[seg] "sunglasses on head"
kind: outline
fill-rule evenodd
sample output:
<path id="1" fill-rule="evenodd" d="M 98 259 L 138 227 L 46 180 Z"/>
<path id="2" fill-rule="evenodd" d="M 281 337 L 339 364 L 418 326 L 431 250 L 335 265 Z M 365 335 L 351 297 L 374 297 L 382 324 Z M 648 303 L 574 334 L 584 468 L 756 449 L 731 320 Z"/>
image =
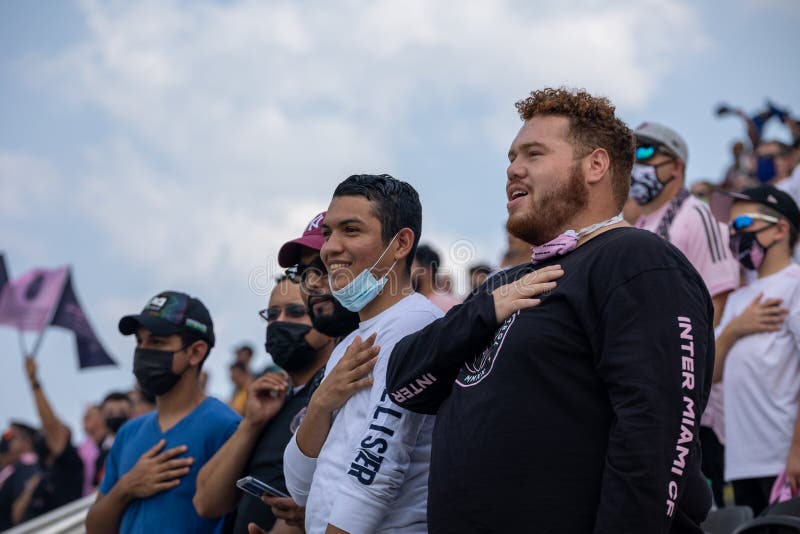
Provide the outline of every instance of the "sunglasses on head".
<path id="1" fill-rule="evenodd" d="M 318 276 L 323 276 L 327 275 L 327 271 L 322 259 L 318 257 L 307 265 L 301 265 L 299 264 L 286 270 L 286 275 L 292 282 L 304 284 L 310 275 L 314 274 Z"/>
<path id="2" fill-rule="evenodd" d="M 779 219 L 775 217 L 767 215 L 755 213 L 751 214 L 743 214 L 733 219 L 730 224 L 731 229 L 737 232 L 744 230 L 754 223 L 755 220 L 761 220 L 773 224 L 779 223 Z"/>
<path id="3" fill-rule="evenodd" d="M 304 317 L 307 313 L 306 307 L 300 304 L 289 304 L 282 308 L 278 306 L 273 306 L 266 309 L 263 309 L 258 312 L 261 317 L 268 322 L 275 321 L 281 314 L 284 310 L 288 316 L 295 319 Z"/>
<path id="4" fill-rule="evenodd" d="M 667 151 L 660 145 L 652 144 L 644 144 L 636 147 L 635 154 L 635 158 L 637 162 L 645 161 L 651 159 L 655 154 L 659 153 L 671 156 L 671 154 Z"/>

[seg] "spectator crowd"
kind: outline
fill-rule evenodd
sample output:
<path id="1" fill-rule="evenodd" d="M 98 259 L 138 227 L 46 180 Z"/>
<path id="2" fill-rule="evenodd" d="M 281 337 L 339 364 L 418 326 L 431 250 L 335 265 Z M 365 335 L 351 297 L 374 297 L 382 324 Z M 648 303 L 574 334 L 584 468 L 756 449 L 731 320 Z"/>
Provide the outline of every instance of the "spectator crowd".
<path id="1" fill-rule="evenodd" d="M 692 148 L 674 125 L 647 122 L 629 130 L 606 99 L 562 88 L 538 90 L 516 104 L 523 125 L 509 149 L 507 247 L 498 265 L 471 264 L 466 295 L 459 295 L 435 245 L 422 241 L 421 201 L 413 185 L 384 174 L 349 176 L 337 186 L 325 211 L 313 215 L 303 232 L 276 251 L 282 273 L 255 320 L 263 321 L 270 367 L 253 369 L 254 346 L 239 344 L 229 365 L 231 394 L 226 403 L 206 394 L 203 366 L 216 344 L 212 314 L 198 297 L 170 289 L 152 296 L 141 311 L 119 318 L 119 333 L 132 338 L 134 387 L 121 386 L 85 409 L 82 441 L 58 416 L 32 356 L 23 362 L 38 423 L 11 420 L 0 441 L 0 532 L 96 492 L 86 523 L 87 532 L 367 533 L 372 532 L 698 532 L 710 509 L 743 504 L 757 515 L 769 507 L 778 483 L 800 494 L 800 268 L 796 248 L 800 219 L 800 120 L 773 101 L 753 115 L 726 104 L 717 107 L 718 118 L 736 118 L 744 125 L 744 138 L 732 140 L 731 160 L 719 182 L 688 181 Z M 767 123 L 782 125 L 789 141 L 763 137 Z"/>

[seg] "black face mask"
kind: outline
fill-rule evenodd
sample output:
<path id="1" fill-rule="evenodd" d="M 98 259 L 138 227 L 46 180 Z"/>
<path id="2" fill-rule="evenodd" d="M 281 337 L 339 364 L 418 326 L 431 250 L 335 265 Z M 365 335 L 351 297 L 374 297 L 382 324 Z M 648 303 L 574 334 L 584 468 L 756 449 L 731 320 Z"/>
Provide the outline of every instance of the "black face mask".
<path id="1" fill-rule="evenodd" d="M 156 395 L 162 395 L 168 392 L 180 379 L 183 374 L 176 374 L 172 372 L 172 365 L 175 352 L 151 349 L 141 349 L 137 348 L 134 354 L 133 371 L 137 379 L 142 386 Z"/>
<path id="2" fill-rule="evenodd" d="M 347 335 L 358 327 L 360 321 L 358 312 L 352 312 L 343 307 L 336 299 L 330 296 L 326 296 L 327 301 L 332 302 L 334 309 L 331 314 L 317 315 L 314 313 L 313 306 L 308 306 L 309 310 L 308 312 L 314 328 L 324 335 L 335 338 L 339 338 Z"/>
<path id="3" fill-rule="evenodd" d="M 105 418 L 105 425 L 112 433 L 116 434 L 121 426 L 129 419 L 125 416 L 115 416 L 113 417 L 109 417 Z"/>
<path id="4" fill-rule="evenodd" d="M 749 270 L 754 271 L 758 269 L 764 261 L 768 248 L 759 243 L 756 236 L 761 230 L 753 232 L 740 232 L 735 234 L 730 237 L 729 246 L 730 250 L 742 266 Z M 770 227 L 762 229 L 765 230 Z"/>
<path id="5" fill-rule="evenodd" d="M 275 363 L 288 372 L 300 371 L 312 364 L 315 359 L 317 352 L 305 339 L 305 335 L 311 330 L 311 326 L 295 323 L 274 321 L 267 326 L 265 347 Z"/>

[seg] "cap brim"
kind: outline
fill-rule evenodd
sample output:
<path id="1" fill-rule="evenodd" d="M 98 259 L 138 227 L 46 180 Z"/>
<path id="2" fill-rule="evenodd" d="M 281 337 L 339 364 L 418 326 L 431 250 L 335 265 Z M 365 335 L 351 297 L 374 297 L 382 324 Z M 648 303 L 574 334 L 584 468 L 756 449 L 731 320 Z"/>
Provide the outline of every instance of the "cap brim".
<path id="1" fill-rule="evenodd" d="M 306 247 L 318 251 L 321 249 L 325 241 L 324 237 L 320 235 L 309 235 L 295 239 L 284 244 L 279 251 L 278 256 L 278 262 L 281 267 L 287 268 L 296 265 L 299 261 L 301 247 Z"/>
<path id="2" fill-rule="evenodd" d="M 713 215 L 721 222 L 726 224 L 730 222 L 730 214 L 733 203 L 737 200 L 741 200 L 754 202 L 751 198 L 740 193 L 717 191 L 713 191 L 709 201 L 709 206 Z"/>
<path id="3" fill-rule="evenodd" d="M 145 314 L 134 315 L 126 316 L 120 319 L 118 326 L 119 331 L 124 335 L 130 335 L 135 333 L 140 326 L 149 331 L 153 334 L 162 336 L 175 334 L 181 332 L 181 327 L 161 318 Z"/>

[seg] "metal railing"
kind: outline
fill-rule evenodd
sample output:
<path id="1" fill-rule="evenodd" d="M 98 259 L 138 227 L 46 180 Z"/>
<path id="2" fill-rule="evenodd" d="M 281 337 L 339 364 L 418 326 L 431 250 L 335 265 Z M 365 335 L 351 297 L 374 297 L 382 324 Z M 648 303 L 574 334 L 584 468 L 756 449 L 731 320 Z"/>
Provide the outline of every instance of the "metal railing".
<path id="1" fill-rule="evenodd" d="M 25 522 L 5 532 L 7 534 L 85 534 L 85 520 L 89 509 L 96 499 L 96 494 L 92 494 Z"/>

